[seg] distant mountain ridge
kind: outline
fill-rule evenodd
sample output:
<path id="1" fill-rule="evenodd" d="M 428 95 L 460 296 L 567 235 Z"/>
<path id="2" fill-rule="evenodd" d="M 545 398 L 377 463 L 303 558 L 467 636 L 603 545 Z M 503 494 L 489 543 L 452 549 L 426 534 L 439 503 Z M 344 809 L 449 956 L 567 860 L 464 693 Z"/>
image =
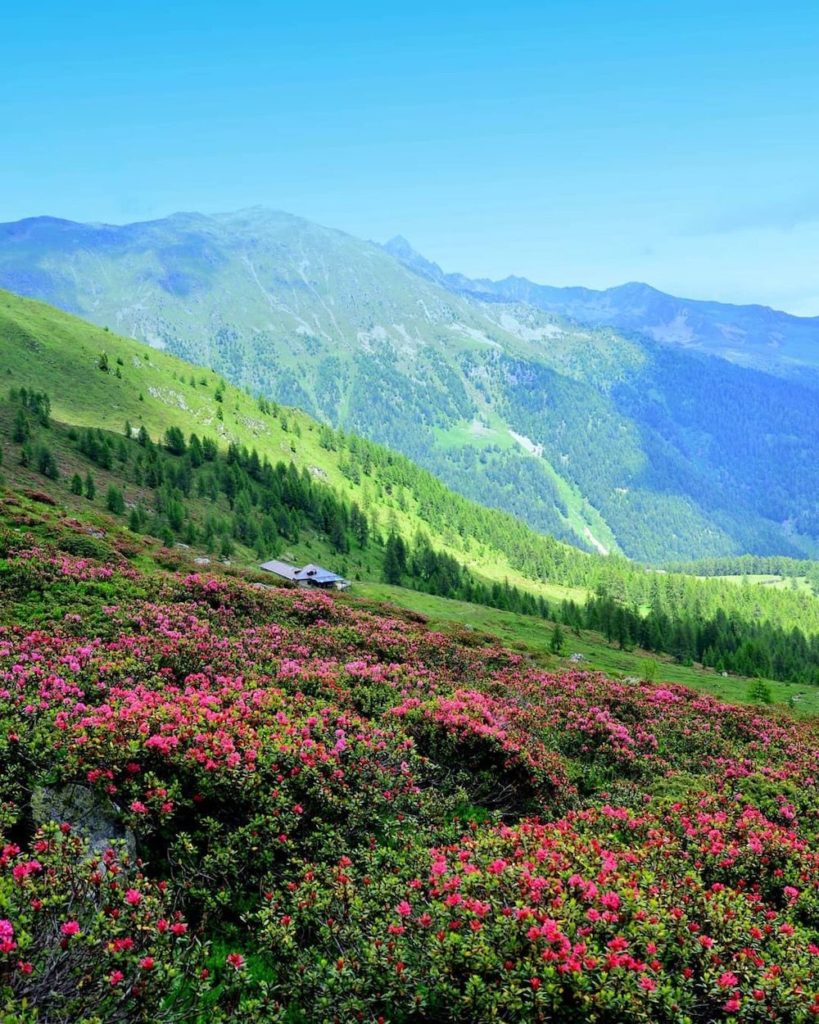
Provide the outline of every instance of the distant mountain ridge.
<path id="1" fill-rule="evenodd" d="M 521 302 L 589 326 L 608 326 L 629 334 L 639 334 L 658 342 L 690 347 L 744 365 L 789 376 L 800 375 L 809 383 L 819 384 L 819 317 L 799 317 L 761 305 L 740 305 L 675 297 L 641 282 L 632 282 L 602 290 L 579 287 L 560 287 L 538 284 L 522 277 L 511 276 L 501 280 L 471 279 L 459 273 L 445 273 L 438 265 L 420 255 L 402 235 L 385 242 L 384 248 L 410 269 L 459 294 L 470 295 L 492 301 Z"/>
<path id="2" fill-rule="evenodd" d="M 539 530 L 590 550 L 618 552 L 656 563 L 739 553 L 813 555 L 819 552 L 819 429 L 816 393 L 802 364 L 789 381 L 709 355 L 707 338 L 684 346 L 641 330 L 583 323 L 577 315 L 582 300 L 588 318 L 603 293 L 471 280 L 444 273 L 399 238 L 383 247 L 285 213 L 260 208 L 213 216 L 189 212 L 125 226 L 81 224 L 45 216 L 0 226 L 0 287 L 41 300 L 220 372 L 231 381 L 400 450 L 466 496 L 513 513 Z M 540 308 L 554 292 L 569 312 Z"/>

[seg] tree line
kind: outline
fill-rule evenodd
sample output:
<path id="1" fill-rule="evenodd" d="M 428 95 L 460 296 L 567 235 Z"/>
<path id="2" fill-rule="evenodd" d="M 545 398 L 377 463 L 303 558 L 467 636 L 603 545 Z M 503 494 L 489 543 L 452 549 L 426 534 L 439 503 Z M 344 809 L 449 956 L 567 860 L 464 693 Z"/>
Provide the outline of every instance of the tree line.
<path id="1" fill-rule="evenodd" d="M 255 449 L 231 442 L 223 452 L 212 437 L 186 434 L 176 426 L 169 427 L 162 438 L 155 441 L 144 427 L 135 428 L 127 421 L 121 436 L 96 428 L 68 427 L 66 435 L 74 450 L 93 466 L 116 477 L 103 494 L 107 511 L 127 518 L 130 530 L 156 537 L 169 546 L 179 542 L 203 547 L 210 552 L 229 559 L 239 544 L 261 558 L 270 558 L 311 532 L 324 536 L 333 552 L 343 558 L 355 552 L 367 552 L 380 567 L 385 581 L 435 594 L 546 617 L 551 614 L 547 602 L 507 583 L 483 583 L 455 558 L 435 547 L 424 532 L 405 539 L 390 522 L 385 529 L 377 512 L 367 513 L 358 503 L 339 495 L 333 487 L 290 462 L 272 463 Z M 34 423 L 28 395 L 23 388 L 10 394 L 18 409 L 12 439 L 19 443 L 25 432 L 18 461 L 29 466 L 25 449 L 36 431 L 37 450 L 46 452 L 54 473 L 33 465 L 55 481 L 60 476 L 54 451 L 42 427 L 51 425 L 41 417 Z M 95 501 L 97 482 L 90 467 L 84 476 L 76 471 L 67 484 L 72 494 Z M 15 429 L 22 415 L 25 431 Z M 152 495 L 150 501 L 143 498 L 146 488 Z"/>
<path id="2" fill-rule="evenodd" d="M 681 664 L 690 665 L 696 662 L 711 668 L 740 675 L 794 681 L 806 684 L 819 684 L 819 634 L 806 635 L 798 626 L 787 630 L 766 621 L 744 620 L 729 616 L 722 608 L 706 618 L 689 614 L 671 616 L 660 607 L 654 607 L 645 612 L 626 606 L 606 595 L 596 595 L 583 605 L 565 601 L 558 610 L 561 623 L 574 630 L 589 629 L 602 633 L 608 642 L 626 650 L 636 647 L 649 651 L 668 654 Z"/>

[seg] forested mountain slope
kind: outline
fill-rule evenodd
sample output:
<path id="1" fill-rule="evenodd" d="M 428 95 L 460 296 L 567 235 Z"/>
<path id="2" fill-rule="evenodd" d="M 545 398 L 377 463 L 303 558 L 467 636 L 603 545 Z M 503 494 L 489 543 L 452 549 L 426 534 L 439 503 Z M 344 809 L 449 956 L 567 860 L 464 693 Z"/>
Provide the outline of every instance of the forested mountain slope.
<path id="1" fill-rule="evenodd" d="M 587 327 L 518 302 L 486 302 L 418 274 L 381 248 L 288 215 L 256 210 L 213 217 L 191 214 L 122 227 L 84 225 L 42 217 L 0 227 L 0 283 L 211 367 L 229 380 L 400 450 L 469 498 L 512 512 L 536 528 L 590 550 L 620 551 L 645 560 L 662 561 L 748 552 L 800 556 L 816 554 L 819 426 L 816 395 L 810 388 L 642 337 L 627 337 L 608 327 Z"/>
<path id="2" fill-rule="evenodd" d="M 302 562 L 332 557 L 334 568 L 355 578 L 402 583 L 420 590 L 557 619 L 570 630 L 594 629 L 623 649 L 635 646 L 673 656 L 678 662 L 809 683 L 819 680 L 819 604 L 810 591 L 804 562 L 787 562 L 801 571 L 797 588 L 767 589 L 650 570 L 619 556 L 588 554 L 536 532 L 507 513 L 484 508 L 448 490 L 439 480 L 404 457 L 366 440 L 320 424 L 303 413 L 248 395 L 207 371 L 38 303 L 7 294 L 0 297 L 0 345 L 9 397 L 0 399 L 0 444 L 9 466 L 22 467 L 34 481 L 52 481 L 59 493 L 83 507 L 89 471 L 97 478 L 111 512 L 126 518 L 132 531 L 188 544 L 250 564 L 280 553 Z"/>

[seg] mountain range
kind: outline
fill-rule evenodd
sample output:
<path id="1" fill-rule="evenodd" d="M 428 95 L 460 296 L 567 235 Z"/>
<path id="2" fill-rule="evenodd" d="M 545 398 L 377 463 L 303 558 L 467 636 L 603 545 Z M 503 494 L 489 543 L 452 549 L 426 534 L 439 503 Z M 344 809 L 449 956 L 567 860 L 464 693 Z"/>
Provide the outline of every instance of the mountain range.
<path id="1" fill-rule="evenodd" d="M 608 326 L 628 335 L 639 335 L 657 342 L 695 349 L 730 361 L 813 384 L 819 383 L 819 317 L 800 317 L 759 305 L 741 305 L 681 298 L 666 294 L 644 283 L 633 282 L 602 290 L 579 287 L 556 287 L 536 283 L 513 275 L 502 280 L 472 279 L 456 273 L 449 274 L 414 250 L 402 235 L 389 240 L 383 247 L 411 270 L 455 292 L 488 301 L 521 302 L 589 326 Z"/>
<path id="2" fill-rule="evenodd" d="M 177 214 L 157 221 L 121 226 L 80 224 L 43 216 L 0 226 L 0 287 L 44 301 L 213 369 L 238 384 L 389 445 L 417 461 L 467 496 L 513 513 L 537 529 L 591 550 L 611 551 L 653 562 L 743 552 L 815 555 L 819 550 L 819 392 L 819 322 L 765 309 L 676 299 L 639 284 L 604 291 L 550 288 L 516 278 L 493 282 L 444 273 L 399 238 L 380 246 L 284 213 L 254 209 L 226 215 Z"/>

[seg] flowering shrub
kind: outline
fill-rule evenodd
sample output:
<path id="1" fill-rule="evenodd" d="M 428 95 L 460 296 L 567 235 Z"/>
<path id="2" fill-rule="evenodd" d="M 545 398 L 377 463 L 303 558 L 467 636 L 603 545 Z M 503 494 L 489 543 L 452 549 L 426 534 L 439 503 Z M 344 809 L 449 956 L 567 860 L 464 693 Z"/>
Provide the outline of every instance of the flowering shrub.
<path id="1" fill-rule="evenodd" d="M 323 594 L 254 588 L 235 578 L 135 571 L 116 537 L 104 538 L 113 556 L 103 565 L 77 541 L 81 524 L 61 523 L 74 554 L 46 541 L 41 518 L 37 538 L 13 530 L 0 535 L 0 1020 L 206 1021 L 528 1021 L 670 1022 L 805 1021 L 819 1018 L 819 741 L 817 724 L 725 704 L 678 686 L 616 683 L 594 673 L 544 674 L 499 647 L 444 636 L 409 618 L 386 617 Z M 90 856 L 77 827 L 58 822 L 35 834 L 31 798 L 35 787 L 70 784 L 94 791 L 135 836 L 139 865 L 117 852 Z"/>
<path id="2" fill-rule="evenodd" d="M 400 852 L 372 851 L 357 862 L 305 866 L 290 889 L 261 912 L 266 940 L 287 962 L 301 1001 L 327 1020 L 388 1019 L 567 1021 L 806 1020 L 819 1012 L 819 945 L 815 942 L 819 859 L 784 829 L 733 806 L 729 798 L 642 812 L 608 806 L 574 813 L 549 824 L 524 822 L 515 827 L 480 827 L 459 843 L 431 849 L 410 845 Z M 338 955 L 319 959 L 313 954 L 316 944 Z"/>
<path id="3" fill-rule="evenodd" d="M 391 714 L 402 719 L 423 753 L 432 758 L 440 767 L 453 766 L 472 800 L 508 812 L 528 809 L 541 810 L 546 806 L 564 802 L 575 793 L 560 756 L 547 748 L 541 739 L 530 731 L 520 709 L 513 701 L 477 691 L 460 689 L 424 703 L 412 696 L 391 709 Z"/>
<path id="4" fill-rule="evenodd" d="M 113 848 L 99 857 L 89 856 L 86 842 L 67 825 L 52 825 L 37 833 L 27 851 L 12 843 L 4 843 L 0 855 L 0 1008 L 10 997 L 18 1007 L 35 1007 L 38 1020 L 175 1021 L 189 1017 L 191 1004 L 203 994 L 202 950 L 181 913 L 173 908 L 167 884 L 150 880 Z"/>

